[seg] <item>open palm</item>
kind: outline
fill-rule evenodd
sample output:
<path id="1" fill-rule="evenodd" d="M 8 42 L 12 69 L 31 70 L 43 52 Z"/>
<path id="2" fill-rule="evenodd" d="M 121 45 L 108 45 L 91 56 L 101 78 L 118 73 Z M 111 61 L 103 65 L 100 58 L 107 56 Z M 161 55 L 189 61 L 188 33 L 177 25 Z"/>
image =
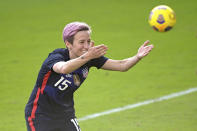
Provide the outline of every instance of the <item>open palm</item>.
<path id="1" fill-rule="evenodd" d="M 154 46 L 153 45 L 149 45 L 147 44 L 151 42 L 148 40 L 146 41 L 145 41 L 143 45 L 138 49 L 137 57 L 141 59 L 142 58 L 149 54 L 150 50 L 151 51 Z"/>

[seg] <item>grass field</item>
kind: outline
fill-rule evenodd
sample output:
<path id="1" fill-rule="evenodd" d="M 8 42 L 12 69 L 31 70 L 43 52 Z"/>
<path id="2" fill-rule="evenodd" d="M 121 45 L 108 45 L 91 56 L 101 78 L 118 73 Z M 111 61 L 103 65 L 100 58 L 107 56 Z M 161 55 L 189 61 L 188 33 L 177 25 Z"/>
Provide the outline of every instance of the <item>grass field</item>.
<path id="1" fill-rule="evenodd" d="M 129 57 L 136 54 L 138 47 L 148 38 L 155 47 L 151 54 L 144 59 L 132 69 L 124 73 L 92 69 L 86 81 L 75 94 L 75 101 L 76 115 L 80 118 L 87 115 L 146 100 L 155 98 L 194 87 L 197 87 L 197 1 L 193 0 L 184 1 L 172 0 L 157 1 L 153 0 L 143 0 L 139 1 L 135 0 L 77 0 L 73 1 L 61 0 L 46 0 L 38 1 L 20 0 L 16 1 L 12 0 L 1 0 L 0 4 L 0 57 L 1 61 L 0 66 L 0 72 L 1 76 L 0 83 L 0 131 L 26 131 L 24 115 L 24 109 L 35 83 L 40 66 L 49 53 L 56 48 L 65 48 L 64 44 L 62 40 L 62 31 L 64 26 L 68 23 L 74 21 L 84 21 L 91 25 L 93 31 L 92 38 L 97 44 L 105 43 L 109 49 L 106 56 L 115 59 L 121 59 Z M 166 101 L 156 103 L 121 112 L 85 121 L 79 123 L 83 131 L 129 131 L 133 130 L 146 131 L 193 131 L 197 130 L 197 93 L 193 93 Z M 166 4 L 173 8 L 176 13 L 177 21 L 175 28 L 166 33 L 154 32 L 148 24 L 148 18 L 150 10 L 154 7 L 162 4 Z"/>

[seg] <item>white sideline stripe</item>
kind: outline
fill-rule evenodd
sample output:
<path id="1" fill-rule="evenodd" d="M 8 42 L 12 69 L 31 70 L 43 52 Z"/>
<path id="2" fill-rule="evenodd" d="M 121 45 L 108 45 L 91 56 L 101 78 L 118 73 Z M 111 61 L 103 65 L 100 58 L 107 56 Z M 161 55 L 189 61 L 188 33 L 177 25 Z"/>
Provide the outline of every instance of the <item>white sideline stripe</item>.
<path id="1" fill-rule="evenodd" d="M 162 101 L 170 99 L 184 95 L 194 92 L 196 92 L 197 91 L 197 87 L 195 87 L 184 91 L 173 93 L 168 95 L 153 99 L 148 100 L 141 102 L 135 103 L 137 104 L 132 104 L 121 107 L 116 108 L 109 110 L 105 110 L 107 111 L 91 114 L 78 119 L 78 121 L 84 121 L 90 119 L 91 119 L 102 116 L 118 112 L 134 108 L 145 105 L 153 103 Z"/>

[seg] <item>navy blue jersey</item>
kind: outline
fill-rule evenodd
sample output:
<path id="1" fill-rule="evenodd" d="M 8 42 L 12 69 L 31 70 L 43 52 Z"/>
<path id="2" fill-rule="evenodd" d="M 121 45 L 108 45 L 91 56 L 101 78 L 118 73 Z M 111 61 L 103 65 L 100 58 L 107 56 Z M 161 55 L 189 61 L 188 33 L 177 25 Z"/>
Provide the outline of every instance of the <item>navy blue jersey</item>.
<path id="1" fill-rule="evenodd" d="M 83 83 L 87 76 L 90 68 L 91 67 L 93 66 L 99 68 L 107 61 L 107 58 L 103 56 L 99 58 L 91 60 L 78 69 L 68 74 L 59 74 L 55 72 L 54 72 L 52 68 L 55 63 L 62 61 L 68 61 L 70 60 L 69 55 L 69 51 L 66 49 L 57 49 L 50 53 L 49 55 L 42 65 L 34 88 L 28 102 L 26 106 L 25 111 L 26 116 L 29 116 L 29 121 L 30 121 L 35 118 L 36 115 L 41 114 L 45 115 L 51 118 L 57 119 L 74 117 L 75 115 L 74 107 L 73 94 L 80 86 Z"/>

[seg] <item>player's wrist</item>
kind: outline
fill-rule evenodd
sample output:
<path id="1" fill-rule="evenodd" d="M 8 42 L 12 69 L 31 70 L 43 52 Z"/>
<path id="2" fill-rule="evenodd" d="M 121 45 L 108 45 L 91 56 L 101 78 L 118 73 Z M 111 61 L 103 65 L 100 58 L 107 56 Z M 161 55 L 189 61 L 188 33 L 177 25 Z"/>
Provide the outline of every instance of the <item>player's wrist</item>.
<path id="1" fill-rule="evenodd" d="M 135 55 L 135 56 L 138 61 L 142 59 L 143 58 L 138 55 Z"/>
<path id="2" fill-rule="evenodd" d="M 88 61 L 92 59 L 87 55 L 89 54 L 86 53 L 82 55 L 81 54 L 80 59 L 83 60 Z"/>

